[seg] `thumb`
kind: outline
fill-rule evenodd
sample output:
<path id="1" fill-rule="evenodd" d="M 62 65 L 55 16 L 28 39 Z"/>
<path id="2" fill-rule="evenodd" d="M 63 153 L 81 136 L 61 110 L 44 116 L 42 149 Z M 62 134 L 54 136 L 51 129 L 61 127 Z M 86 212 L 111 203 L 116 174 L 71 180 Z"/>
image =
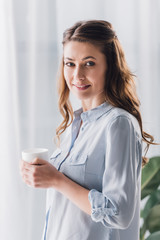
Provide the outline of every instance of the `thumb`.
<path id="1" fill-rule="evenodd" d="M 42 165 L 46 164 L 47 161 L 42 159 L 36 158 L 30 163 L 33 165 Z"/>

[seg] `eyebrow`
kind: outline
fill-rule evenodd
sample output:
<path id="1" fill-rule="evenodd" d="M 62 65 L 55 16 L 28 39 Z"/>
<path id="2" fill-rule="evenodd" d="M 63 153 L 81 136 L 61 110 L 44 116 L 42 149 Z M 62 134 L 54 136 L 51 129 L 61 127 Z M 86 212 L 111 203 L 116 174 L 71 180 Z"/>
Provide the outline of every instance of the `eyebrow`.
<path id="1" fill-rule="evenodd" d="M 91 58 L 96 60 L 96 58 L 92 56 L 88 56 L 84 58 L 81 60 L 86 60 Z M 72 61 L 74 61 L 74 59 L 68 57 L 64 58 Z"/>

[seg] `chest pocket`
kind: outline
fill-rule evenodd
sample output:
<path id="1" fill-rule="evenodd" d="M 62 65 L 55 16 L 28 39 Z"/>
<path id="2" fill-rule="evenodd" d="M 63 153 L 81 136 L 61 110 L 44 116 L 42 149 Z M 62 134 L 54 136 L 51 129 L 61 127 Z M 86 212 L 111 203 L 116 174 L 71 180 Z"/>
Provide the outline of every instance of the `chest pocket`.
<path id="1" fill-rule="evenodd" d="M 59 166 L 61 161 L 61 156 L 62 150 L 59 148 L 57 148 L 53 153 L 51 156 L 49 161 L 52 165 L 58 169 Z"/>
<path id="2" fill-rule="evenodd" d="M 68 157 L 66 161 L 62 164 L 61 168 L 62 172 L 74 181 L 82 185 L 84 185 L 85 174 L 86 164 L 88 157 L 87 155 L 77 155 L 73 154 L 73 155 Z"/>
<path id="3" fill-rule="evenodd" d="M 69 160 L 69 165 L 71 166 L 84 165 L 86 162 L 88 158 L 88 156 L 86 155 L 80 155 L 76 156 L 72 156 Z"/>

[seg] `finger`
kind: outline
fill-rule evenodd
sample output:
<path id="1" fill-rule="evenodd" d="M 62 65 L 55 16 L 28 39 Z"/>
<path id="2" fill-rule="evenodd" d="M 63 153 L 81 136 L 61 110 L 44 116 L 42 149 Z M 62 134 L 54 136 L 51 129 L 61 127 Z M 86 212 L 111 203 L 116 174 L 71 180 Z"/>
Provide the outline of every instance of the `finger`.
<path id="1" fill-rule="evenodd" d="M 19 167 L 20 173 L 22 171 L 23 165 L 23 161 L 21 159 L 19 162 Z"/>
<path id="2" fill-rule="evenodd" d="M 21 171 L 25 170 L 33 172 L 34 171 L 34 167 L 32 163 L 31 162 L 27 162 L 23 160 L 22 159 L 21 167 Z"/>
<path id="3" fill-rule="evenodd" d="M 47 163 L 47 161 L 42 159 L 36 158 L 30 163 L 33 165 L 43 165 Z"/>
<path id="4" fill-rule="evenodd" d="M 29 178 L 27 174 L 23 174 L 22 177 L 23 182 L 27 184 L 30 182 Z"/>
<path id="5" fill-rule="evenodd" d="M 31 178 L 33 177 L 26 175 L 23 176 L 23 181 L 28 185 L 32 187 L 38 188 L 41 187 L 41 184 L 39 180 L 37 178 L 36 181 L 34 181 L 36 180 Z"/>
<path id="6" fill-rule="evenodd" d="M 24 160 L 20 160 L 19 165 L 20 169 L 24 168 L 26 162 Z"/>
<path id="7" fill-rule="evenodd" d="M 32 172 L 28 171 L 29 172 L 25 171 L 23 174 L 22 179 L 23 177 L 24 182 L 31 185 L 33 182 L 37 181 L 37 176 L 36 179 L 35 181 L 35 176 L 34 178 Z"/>
<path id="8" fill-rule="evenodd" d="M 23 180 L 24 183 L 30 186 L 32 186 L 32 181 L 31 183 L 30 179 L 24 177 Z"/>
<path id="9" fill-rule="evenodd" d="M 29 170 L 27 168 L 26 170 L 26 166 L 24 161 L 22 160 L 20 160 L 19 167 L 21 176 L 23 176 L 23 174 L 27 171 Z"/>
<path id="10" fill-rule="evenodd" d="M 24 161 L 22 158 L 21 163 L 21 165 L 24 167 L 28 167 L 32 164 L 30 162 Z"/>

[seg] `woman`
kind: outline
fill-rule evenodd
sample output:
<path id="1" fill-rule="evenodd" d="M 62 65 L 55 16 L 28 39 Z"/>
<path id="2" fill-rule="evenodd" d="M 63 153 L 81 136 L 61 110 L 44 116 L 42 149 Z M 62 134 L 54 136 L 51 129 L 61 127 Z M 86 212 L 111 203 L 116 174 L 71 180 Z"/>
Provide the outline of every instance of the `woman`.
<path id="1" fill-rule="evenodd" d="M 64 32 L 63 39 L 63 56 L 59 80 L 59 108 L 64 120 L 57 129 L 57 137 L 59 142 L 59 146 L 50 158 L 50 163 L 40 159 L 36 159 L 31 163 L 22 161 L 21 170 L 24 181 L 31 186 L 43 188 L 48 188 L 47 197 L 47 207 L 46 222 L 44 230 L 43 239 L 54 240 L 139 240 L 139 234 L 140 186 L 141 184 L 141 165 L 146 162 L 146 158 L 142 158 L 142 140 L 147 142 L 148 146 L 153 141 L 153 137 L 143 131 L 142 122 L 139 106 L 139 101 L 136 94 L 133 76 L 126 63 L 122 48 L 110 22 L 93 20 L 79 22 Z M 70 91 L 81 101 L 83 107 L 73 113 L 72 107 L 69 100 L 69 95 Z"/>

